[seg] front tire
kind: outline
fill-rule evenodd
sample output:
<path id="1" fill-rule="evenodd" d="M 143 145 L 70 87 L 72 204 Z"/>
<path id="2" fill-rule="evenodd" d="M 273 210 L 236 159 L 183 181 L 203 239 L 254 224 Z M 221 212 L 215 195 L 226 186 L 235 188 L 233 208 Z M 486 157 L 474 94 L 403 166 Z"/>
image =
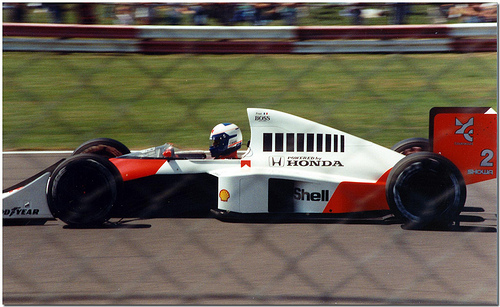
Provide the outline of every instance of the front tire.
<path id="1" fill-rule="evenodd" d="M 399 161 L 393 168 L 388 177 L 386 185 L 386 195 L 389 206 L 394 215 L 402 219 L 406 227 L 414 229 L 431 228 L 449 228 L 454 223 L 458 226 L 458 217 L 465 204 L 466 194 L 466 187 L 462 174 L 454 164 L 446 158 L 438 154 L 427 152 L 413 153 Z"/>
<path id="2" fill-rule="evenodd" d="M 53 172 L 49 180 L 47 194 L 47 201 L 52 214 L 67 224 L 73 226 L 83 227 L 103 225 L 110 217 L 111 210 L 117 201 L 120 193 L 122 182 L 121 176 L 115 166 L 105 158 L 97 155 L 89 154 L 80 154 L 82 155 L 73 156 L 61 163 Z"/>

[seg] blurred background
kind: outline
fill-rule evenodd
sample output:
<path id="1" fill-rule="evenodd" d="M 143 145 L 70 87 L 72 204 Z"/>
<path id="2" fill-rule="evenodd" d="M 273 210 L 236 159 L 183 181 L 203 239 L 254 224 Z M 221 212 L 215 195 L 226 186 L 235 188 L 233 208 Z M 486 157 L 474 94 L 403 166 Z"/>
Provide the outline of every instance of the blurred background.
<path id="1" fill-rule="evenodd" d="M 220 122 L 236 122 L 242 129 L 246 140 L 250 136 L 245 107 L 273 108 L 308 118 L 389 147 L 403 139 L 411 137 L 428 137 L 428 111 L 434 106 L 480 106 L 497 107 L 497 52 L 478 52 L 430 53 L 425 50 L 415 52 L 353 53 L 255 54 L 209 54 L 184 52 L 172 54 L 143 54 L 135 52 L 61 52 L 50 48 L 44 52 L 29 52 L 30 48 L 42 44 L 26 37 L 23 52 L 8 52 L 6 37 L 4 32 L 3 75 L 3 150 L 36 149 L 72 149 L 87 140 L 98 137 L 116 138 L 131 148 L 142 148 L 170 142 L 182 148 L 205 149 L 210 129 Z M 349 3 L 345 4 L 273 3 L 3 3 L 3 22 L 38 24 L 36 23 L 107 25 L 173 25 L 258 26 L 396 25 L 445 24 L 459 23 L 484 25 L 497 20 L 497 5 L 490 3 L 459 4 Z M 61 37 L 58 42 L 71 43 L 71 39 Z M 120 38 L 109 44 L 125 43 Z M 456 42 L 468 42 L 457 38 Z"/>
<path id="2" fill-rule="evenodd" d="M 70 4 L 69 3 L 3 3 L 3 20 L 11 22 L 52 23 L 109 24 L 144 25 L 304 25 L 361 25 L 449 23 L 470 22 L 497 22 L 497 3 L 453 3 L 449 4 L 439 3 L 288 3 L 192 3 L 185 4 L 179 3 L 86 3 Z"/>

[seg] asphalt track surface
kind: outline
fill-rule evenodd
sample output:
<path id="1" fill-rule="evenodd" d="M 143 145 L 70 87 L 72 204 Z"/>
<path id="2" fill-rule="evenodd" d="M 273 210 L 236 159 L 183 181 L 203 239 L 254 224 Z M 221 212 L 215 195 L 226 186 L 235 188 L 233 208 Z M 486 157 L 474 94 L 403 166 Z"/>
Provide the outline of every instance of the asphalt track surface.
<path id="1" fill-rule="evenodd" d="M 217 304 L 412 304 L 435 305 L 447 304 L 498 305 L 498 281 L 497 182 L 491 181 L 468 187 L 468 197 L 460 228 L 453 231 L 413 231 L 403 229 L 400 224 L 386 221 L 303 223 L 227 223 L 212 218 L 131 220 L 117 226 L 97 229 L 70 229 L 57 219 L 40 226 L 3 226 L 3 304 L 19 304 Z M 40 171 L 68 154 L 28 154 L 3 154 L 3 189 L 13 185 Z"/>

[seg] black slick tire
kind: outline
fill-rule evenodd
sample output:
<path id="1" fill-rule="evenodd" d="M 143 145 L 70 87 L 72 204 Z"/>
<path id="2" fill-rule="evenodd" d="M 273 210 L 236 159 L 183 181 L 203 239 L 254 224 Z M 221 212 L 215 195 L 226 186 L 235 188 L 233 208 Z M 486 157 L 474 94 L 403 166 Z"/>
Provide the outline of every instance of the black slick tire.
<path id="1" fill-rule="evenodd" d="M 67 159 L 56 168 L 50 177 L 47 190 L 47 201 L 52 214 L 67 224 L 73 226 L 81 227 L 96 226 L 102 225 L 110 218 L 110 214 L 113 207 L 118 201 L 123 183 L 119 172 L 113 164 L 106 158 L 98 155 L 90 154 L 80 154 Z"/>
<path id="2" fill-rule="evenodd" d="M 405 157 L 394 166 L 388 177 L 386 185 L 386 194 L 388 205 L 395 216 L 403 220 L 406 228 L 416 229 L 431 228 L 448 228 L 454 224 L 458 225 L 458 217 L 465 204 L 466 194 L 466 187 L 462 174 L 453 163 L 443 156 L 429 152 L 418 152 Z"/>

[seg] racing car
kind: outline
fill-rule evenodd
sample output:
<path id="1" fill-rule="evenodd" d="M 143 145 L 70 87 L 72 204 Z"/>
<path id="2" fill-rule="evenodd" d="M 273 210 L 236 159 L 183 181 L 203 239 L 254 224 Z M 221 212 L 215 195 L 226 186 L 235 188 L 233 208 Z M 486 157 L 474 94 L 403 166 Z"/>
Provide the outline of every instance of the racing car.
<path id="1" fill-rule="evenodd" d="M 107 224 L 112 217 L 130 217 L 149 218 L 169 216 L 188 216 L 210 214 L 222 220 L 248 221 L 288 217 L 302 219 L 318 218 L 325 219 L 371 214 L 390 215 L 409 228 L 452 227 L 459 225 L 459 216 L 466 201 L 466 185 L 496 178 L 497 114 L 492 108 L 433 108 L 430 112 L 429 139 L 414 138 L 398 143 L 396 147 L 390 149 L 339 130 L 296 116 L 275 110 L 255 108 L 247 108 L 251 137 L 245 152 L 241 152 L 238 159 L 215 159 L 205 151 L 182 151 L 168 143 L 160 146 L 132 152 L 123 144 L 115 140 L 106 138 L 93 139 L 79 146 L 70 157 L 60 161 L 34 176 L 4 191 L 3 196 L 4 224 L 14 221 L 43 221 L 56 218 L 73 227 L 97 227 Z"/>

